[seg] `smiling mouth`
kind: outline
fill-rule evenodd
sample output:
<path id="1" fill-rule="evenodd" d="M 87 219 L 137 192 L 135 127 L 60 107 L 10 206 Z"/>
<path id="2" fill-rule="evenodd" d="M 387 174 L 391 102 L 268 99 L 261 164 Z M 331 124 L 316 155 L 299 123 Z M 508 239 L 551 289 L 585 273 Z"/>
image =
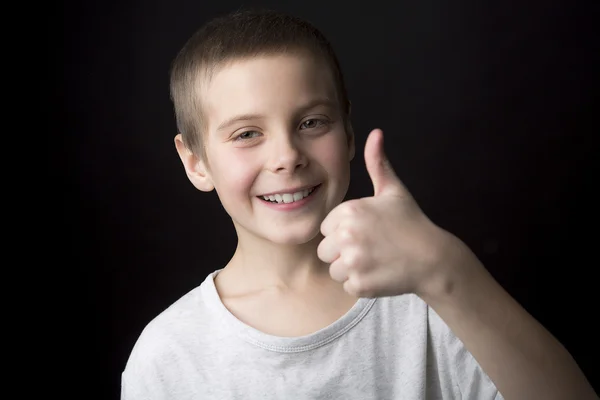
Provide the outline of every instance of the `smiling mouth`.
<path id="1" fill-rule="evenodd" d="M 320 184 L 308 189 L 293 193 L 285 193 L 266 196 L 256 196 L 261 200 L 275 204 L 286 204 L 296 202 L 302 200 L 307 197 L 311 196 L 320 186 Z"/>

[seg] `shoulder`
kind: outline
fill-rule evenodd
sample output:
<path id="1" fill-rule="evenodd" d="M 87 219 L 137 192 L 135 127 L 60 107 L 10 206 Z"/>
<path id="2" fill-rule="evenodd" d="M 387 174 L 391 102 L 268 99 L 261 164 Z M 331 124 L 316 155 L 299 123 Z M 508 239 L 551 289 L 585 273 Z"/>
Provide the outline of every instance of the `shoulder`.
<path id="1" fill-rule="evenodd" d="M 428 306 L 429 365 L 438 377 L 440 384 L 448 390 L 457 389 L 463 398 L 472 399 L 503 399 L 491 380 L 473 356 L 440 316 L 432 308 Z"/>
<path id="2" fill-rule="evenodd" d="M 473 399 L 498 399 L 502 398 L 489 378 L 469 351 L 436 311 L 414 293 L 400 296 L 378 299 L 377 313 L 382 317 L 377 326 L 391 326 L 391 337 L 399 336 L 403 340 L 397 344 L 403 354 L 413 354 L 415 364 L 425 363 L 427 367 L 427 372 L 430 390 L 440 389 L 445 393 L 454 393 L 458 398 Z M 424 351 L 419 354 L 410 353 L 407 344 L 412 349 L 422 346 Z"/>
<path id="3" fill-rule="evenodd" d="M 128 359 L 125 370 L 136 368 L 146 368 L 151 365 L 164 362 L 178 352 L 180 347 L 189 342 L 193 331 L 197 331 L 198 326 L 206 323 L 207 313 L 202 299 L 200 287 L 196 287 L 181 297 L 151 320 L 143 329 L 135 342 Z"/>
<path id="4" fill-rule="evenodd" d="M 206 341 L 211 339 L 209 315 L 199 286 L 188 292 L 151 320 L 143 329 L 133 346 L 121 375 L 121 381 L 122 399 L 157 398 L 166 398 L 166 391 L 172 390 L 167 382 L 179 382 L 179 375 L 191 353 L 202 358 L 201 350 L 212 347 Z"/>
<path id="5" fill-rule="evenodd" d="M 377 298 L 377 307 L 383 311 L 392 313 L 395 315 L 404 315 L 409 318 L 411 317 L 422 318 L 427 316 L 428 306 L 417 294 L 408 293 L 402 295 Z"/>

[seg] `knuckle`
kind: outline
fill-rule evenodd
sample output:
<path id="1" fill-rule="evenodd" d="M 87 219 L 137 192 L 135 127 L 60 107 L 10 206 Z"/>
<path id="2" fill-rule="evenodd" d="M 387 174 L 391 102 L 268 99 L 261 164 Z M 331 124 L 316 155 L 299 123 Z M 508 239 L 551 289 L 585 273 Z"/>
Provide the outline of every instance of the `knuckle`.
<path id="1" fill-rule="evenodd" d="M 339 228 L 339 239 L 342 244 L 350 244 L 354 242 L 355 237 L 355 233 L 353 228 L 349 226 L 344 226 Z"/>
<path id="2" fill-rule="evenodd" d="M 353 289 L 355 293 L 361 297 L 367 297 L 371 296 L 372 292 L 371 289 L 365 281 L 364 279 L 360 279 L 359 277 L 356 277 L 353 283 Z"/>
<path id="3" fill-rule="evenodd" d="M 317 254 L 320 259 L 322 259 L 324 258 L 324 254 L 323 245 L 324 244 L 320 243 L 317 248 Z"/>
<path id="4" fill-rule="evenodd" d="M 331 247 L 328 243 L 327 240 L 324 240 L 318 245 L 317 250 L 317 254 L 320 259 L 327 262 L 330 262 L 332 257 L 332 251 Z"/>
<path id="5" fill-rule="evenodd" d="M 363 257 L 362 252 L 358 249 L 354 247 L 349 247 L 344 254 L 344 262 L 348 267 L 352 268 L 356 268 L 360 267 Z"/>
<path id="6" fill-rule="evenodd" d="M 346 216 L 352 217 L 357 215 L 360 213 L 360 209 L 359 204 L 355 201 L 347 201 L 344 205 L 343 211 Z"/>

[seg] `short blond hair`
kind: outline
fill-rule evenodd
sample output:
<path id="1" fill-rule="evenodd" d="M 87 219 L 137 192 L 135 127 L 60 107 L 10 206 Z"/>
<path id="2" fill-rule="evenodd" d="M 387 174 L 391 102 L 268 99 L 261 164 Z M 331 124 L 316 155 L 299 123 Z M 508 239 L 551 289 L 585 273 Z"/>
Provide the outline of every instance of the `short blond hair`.
<path id="1" fill-rule="evenodd" d="M 218 68 L 234 60 L 267 55 L 304 52 L 323 60 L 331 70 L 339 103 L 345 122 L 347 135 L 353 134 L 350 122 L 350 103 L 339 61 L 330 43 L 318 29 L 308 22 L 302 19 L 271 10 L 240 10 L 211 20 L 192 35 L 177 55 L 172 64 L 170 75 L 170 94 L 174 108 L 177 128 L 186 147 L 196 155 L 205 155 L 201 136 L 206 129 L 206 121 L 203 116 L 198 87 L 202 79 L 209 79 Z"/>

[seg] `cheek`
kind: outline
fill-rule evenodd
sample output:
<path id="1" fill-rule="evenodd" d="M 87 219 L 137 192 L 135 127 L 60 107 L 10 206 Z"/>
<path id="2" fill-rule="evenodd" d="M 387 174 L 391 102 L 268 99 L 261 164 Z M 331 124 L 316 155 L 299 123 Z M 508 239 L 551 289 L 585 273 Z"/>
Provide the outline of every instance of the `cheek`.
<path id="1" fill-rule="evenodd" d="M 316 146 L 314 152 L 320 161 L 321 164 L 325 166 L 330 173 L 337 175 L 345 175 L 349 169 L 349 162 L 350 164 L 348 143 L 344 133 L 327 137 Z"/>
<path id="2" fill-rule="evenodd" d="M 240 195 L 247 196 L 249 191 L 253 184 L 260 169 L 256 165 L 256 158 L 247 157 L 242 153 L 228 152 L 216 154 L 213 171 L 213 178 L 217 189 L 221 191 L 221 194 L 227 197 Z"/>

